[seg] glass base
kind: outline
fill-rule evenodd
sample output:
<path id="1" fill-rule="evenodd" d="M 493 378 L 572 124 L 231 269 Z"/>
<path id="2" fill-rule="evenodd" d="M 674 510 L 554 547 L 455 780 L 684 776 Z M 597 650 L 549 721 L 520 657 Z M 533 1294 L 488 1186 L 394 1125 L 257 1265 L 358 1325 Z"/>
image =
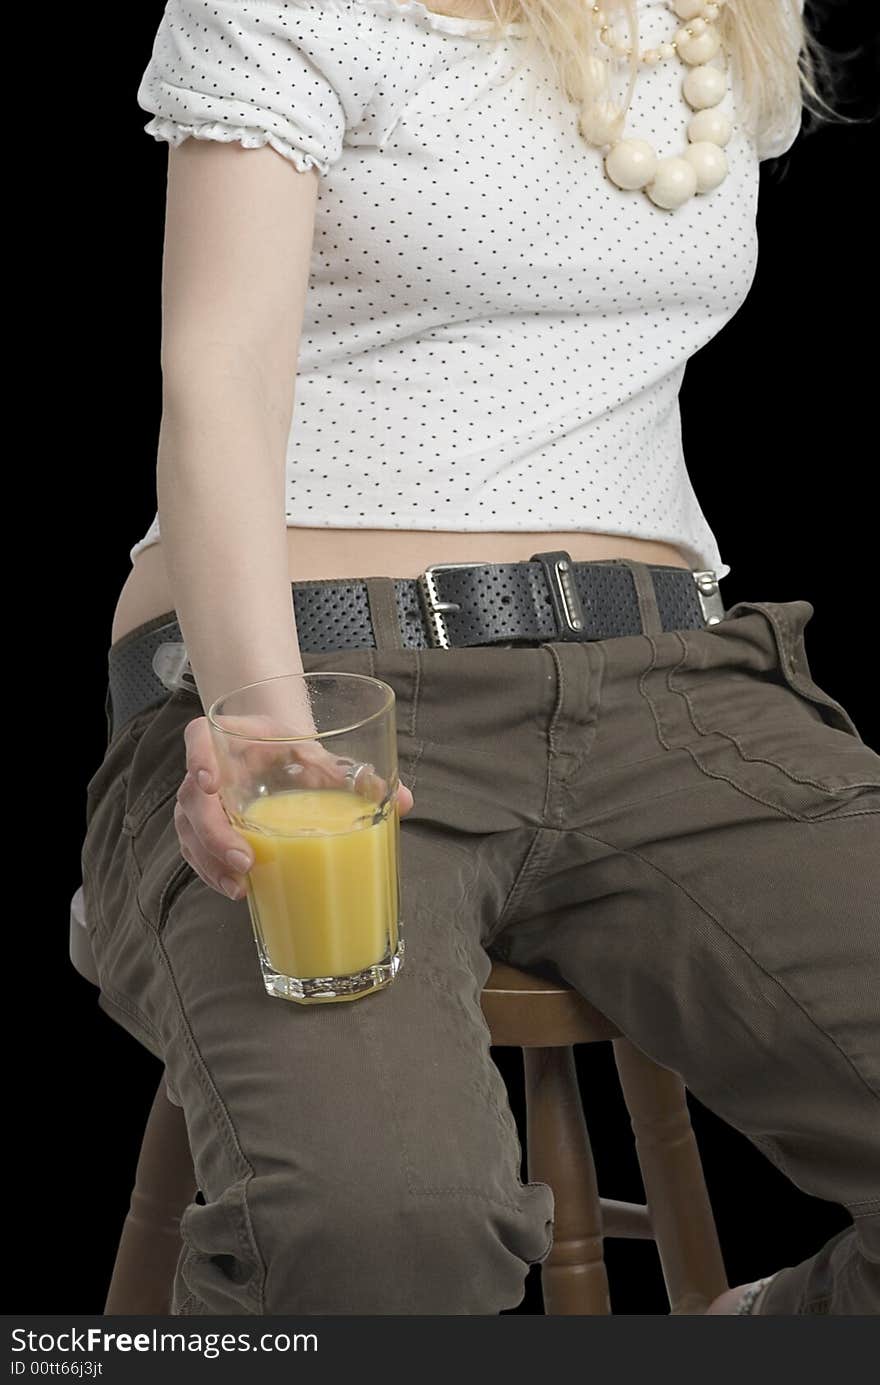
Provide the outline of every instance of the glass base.
<path id="1" fill-rule="evenodd" d="M 356 999 L 388 986 L 397 974 L 403 963 L 405 945 L 400 926 L 396 951 L 378 963 L 347 975 L 323 977 L 297 978 L 278 973 L 272 968 L 262 948 L 258 946 L 262 974 L 267 993 L 271 996 L 305 1004 L 330 1002 Z"/>

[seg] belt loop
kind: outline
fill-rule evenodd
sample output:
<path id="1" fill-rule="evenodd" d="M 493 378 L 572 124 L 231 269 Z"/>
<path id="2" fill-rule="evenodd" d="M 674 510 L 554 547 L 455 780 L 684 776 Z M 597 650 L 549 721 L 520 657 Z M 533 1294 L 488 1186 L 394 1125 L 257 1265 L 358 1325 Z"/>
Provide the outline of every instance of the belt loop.
<path id="1" fill-rule="evenodd" d="M 637 560 L 623 558 L 616 560 L 622 565 L 628 567 L 632 575 L 635 586 L 643 632 L 648 635 L 661 635 L 664 631 L 652 576 L 647 564 Z"/>
<path id="2" fill-rule="evenodd" d="M 380 650 L 385 649 L 399 649 L 404 647 L 398 611 L 396 592 L 394 580 L 386 576 L 364 578 L 376 648 Z"/>

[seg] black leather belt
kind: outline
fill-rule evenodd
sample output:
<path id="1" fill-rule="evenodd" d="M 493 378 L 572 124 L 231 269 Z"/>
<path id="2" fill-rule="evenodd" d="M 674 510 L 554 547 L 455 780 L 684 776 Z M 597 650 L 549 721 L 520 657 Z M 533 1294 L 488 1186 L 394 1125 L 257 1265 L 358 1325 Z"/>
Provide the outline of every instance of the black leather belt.
<path id="1" fill-rule="evenodd" d="M 403 649 L 453 648 L 482 645 L 595 640 L 667 630 L 700 628 L 723 619 L 724 610 L 715 573 L 665 565 L 648 565 L 624 559 L 575 562 L 566 551 L 547 551 L 521 563 L 435 563 L 416 578 L 295 581 L 291 585 L 299 648 L 305 653 L 377 647 L 376 627 L 380 620 L 389 622 Z M 158 617 L 113 644 L 108 655 L 109 677 L 106 709 L 110 737 L 127 721 L 177 688 L 188 688 L 198 697 L 177 620 Z"/>

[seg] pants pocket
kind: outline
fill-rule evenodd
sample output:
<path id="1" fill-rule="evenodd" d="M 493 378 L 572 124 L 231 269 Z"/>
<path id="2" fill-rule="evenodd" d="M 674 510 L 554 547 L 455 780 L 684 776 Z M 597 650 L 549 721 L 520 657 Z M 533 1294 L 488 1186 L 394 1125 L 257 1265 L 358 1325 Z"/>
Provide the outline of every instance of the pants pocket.
<path id="1" fill-rule="evenodd" d="M 138 721 L 133 737 L 134 747 L 127 769 L 123 814 L 119 828 L 126 855 L 126 866 L 142 917 L 156 932 L 161 932 L 173 904 L 182 891 L 199 877 L 180 853 L 180 845 L 174 821 L 174 811 L 177 791 L 186 773 L 185 726 L 198 712 L 195 699 L 188 692 L 181 690 L 171 695 L 159 707 L 148 710 Z"/>
<path id="2" fill-rule="evenodd" d="M 172 1312 L 179 1312 L 191 1296 L 211 1314 L 261 1314 L 264 1268 L 252 1231 L 247 1206 L 247 1185 L 253 1174 L 248 1173 L 232 1183 L 213 1201 L 203 1203 L 191 1202 L 185 1209 L 180 1222 L 180 1232 L 184 1247 L 174 1284 Z"/>
<path id="3" fill-rule="evenodd" d="M 174 797 L 186 773 L 186 750 L 184 734 L 186 724 L 200 714 L 200 708 L 196 698 L 184 689 L 171 694 L 157 707 L 150 708 L 137 720 L 136 745 L 129 767 L 125 816 L 121 830 L 132 838 L 137 838 L 154 814 L 158 814 Z"/>
<path id="4" fill-rule="evenodd" d="M 684 656 L 668 671 L 666 684 L 672 699 L 664 707 L 682 744 L 706 773 L 727 780 L 740 790 L 804 821 L 844 808 L 857 812 L 868 806 L 861 801 L 866 793 L 880 791 L 880 757 L 864 742 L 846 708 L 815 682 L 809 668 L 803 633 L 815 610 L 808 601 L 736 603 L 719 624 L 702 630 L 676 632 Z"/>

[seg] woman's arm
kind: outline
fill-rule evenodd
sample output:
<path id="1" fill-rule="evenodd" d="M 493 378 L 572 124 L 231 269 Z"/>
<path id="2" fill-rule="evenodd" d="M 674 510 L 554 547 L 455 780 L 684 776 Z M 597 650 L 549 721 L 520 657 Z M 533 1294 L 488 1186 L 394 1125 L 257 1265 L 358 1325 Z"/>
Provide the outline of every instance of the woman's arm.
<path id="1" fill-rule="evenodd" d="M 318 173 L 299 171 L 270 147 L 246 149 L 239 144 L 189 139 L 169 151 L 162 295 L 162 415 L 157 464 L 157 496 L 162 545 L 178 619 L 205 711 L 220 694 L 258 679 L 303 671 L 292 603 L 287 553 L 285 510 L 285 453 L 292 416 L 298 353 L 311 254 Z"/>

